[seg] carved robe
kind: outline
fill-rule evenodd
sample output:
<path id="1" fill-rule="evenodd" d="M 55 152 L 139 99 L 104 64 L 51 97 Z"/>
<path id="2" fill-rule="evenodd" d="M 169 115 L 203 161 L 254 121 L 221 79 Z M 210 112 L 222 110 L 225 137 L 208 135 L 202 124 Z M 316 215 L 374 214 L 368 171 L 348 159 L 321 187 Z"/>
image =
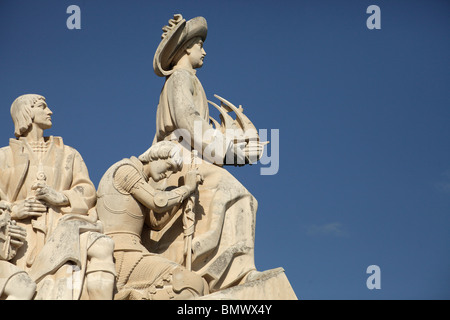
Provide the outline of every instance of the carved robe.
<path id="1" fill-rule="evenodd" d="M 37 284 L 37 299 L 78 299 L 81 294 L 83 277 L 87 261 L 87 248 L 101 236 L 101 226 L 96 224 L 97 216 L 94 208 L 96 201 L 96 190 L 88 175 L 88 171 L 80 154 L 74 149 L 63 144 L 62 137 L 47 137 L 46 140 L 47 146 L 40 159 L 24 139 L 10 139 L 10 145 L 0 149 L 0 200 L 4 200 L 13 205 L 23 200 L 35 197 L 31 187 L 37 180 L 37 175 L 40 170 L 45 173 L 46 183 L 57 191 L 63 192 L 70 202 L 70 206 L 62 207 L 49 207 L 46 213 L 39 217 L 17 220 L 17 224 L 25 228 L 27 232 L 26 243 L 18 249 L 16 256 L 11 260 L 16 266 L 26 271 Z"/>
<path id="2" fill-rule="evenodd" d="M 192 270 L 203 276 L 209 283 L 211 291 L 216 291 L 236 284 L 241 281 L 248 272 L 256 269 L 254 263 L 255 222 L 257 207 L 257 201 L 243 185 L 226 170 L 208 161 L 201 160 L 198 169 L 204 180 L 203 184 L 198 187 L 198 195 L 194 208 L 196 215 L 195 233 L 192 242 L 193 257 Z M 173 132 L 178 129 L 185 129 L 194 139 L 194 132 L 195 120 L 202 124 L 203 131 L 210 129 L 208 104 L 204 90 L 199 80 L 193 71 L 178 68 L 166 80 L 164 87 L 161 93 L 157 111 L 155 143 L 164 140 L 173 140 Z M 161 254 L 169 259 L 181 264 L 184 260 L 183 252 L 184 248 L 182 213 L 181 207 L 172 222 L 160 231 L 152 231 L 144 238 L 151 251 Z M 190 165 L 185 164 L 182 171 L 171 176 L 166 183 L 170 186 L 177 186 L 182 184 L 182 179 Z M 190 154 L 191 148 L 182 143 L 184 150 L 184 154 Z M 203 141 L 201 152 L 207 145 L 208 141 Z"/>

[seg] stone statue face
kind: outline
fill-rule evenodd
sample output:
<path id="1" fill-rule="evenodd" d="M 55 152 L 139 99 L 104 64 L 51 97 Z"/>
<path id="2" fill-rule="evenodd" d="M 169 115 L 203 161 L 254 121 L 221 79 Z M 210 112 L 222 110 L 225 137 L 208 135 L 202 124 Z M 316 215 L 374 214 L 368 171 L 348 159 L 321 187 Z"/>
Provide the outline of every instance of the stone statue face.
<path id="1" fill-rule="evenodd" d="M 204 41 L 200 40 L 194 44 L 191 48 L 186 49 L 187 52 L 189 57 L 189 61 L 194 69 L 202 67 L 204 58 L 206 56 L 206 52 L 203 47 L 203 42 Z"/>
<path id="2" fill-rule="evenodd" d="M 38 100 L 35 105 L 31 108 L 32 114 L 33 123 L 44 130 L 52 127 L 52 122 L 51 118 L 52 112 L 48 107 L 45 101 L 39 100 Z"/>
<path id="3" fill-rule="evenodd" d="M 157 182 L 164 179 L 169 177 L 174 173 L 178 171 L 176 163 L 171 159 L 158 159 L 160 160 L 153 161 L 149 163 L 150 169 L 150 175 L 152 179 L 156 182 Z"/>

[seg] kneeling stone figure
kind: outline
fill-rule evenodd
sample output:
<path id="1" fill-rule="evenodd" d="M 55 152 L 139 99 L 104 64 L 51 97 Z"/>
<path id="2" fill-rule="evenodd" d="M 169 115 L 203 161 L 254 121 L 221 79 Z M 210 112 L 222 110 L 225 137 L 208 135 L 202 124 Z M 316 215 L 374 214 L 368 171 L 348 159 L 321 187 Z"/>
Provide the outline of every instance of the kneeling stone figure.
<path id="1" fill-rule="evenodd" d="M 115 244 L 114 254 L 117 276 L 117 291 L 113 299 L 122 300 L 147 299 L 152 300 L 181 299 L 191 299 L 209 293 L 208 285 L 203 278 L 180 265 L 156 254 L 150 253 L 141 243 L 141 233 L 145 222 L 151 229 L 159 230 L 169 222 L 179 205 L 197 188 L 198 176 L 195 170 L 189 171 L 185 178 L 185 185 L 169 191 L 157 191 L 149 183 L 149 178 L 157 182 L 182 169 L 182 159 L 178 146 L 172 142 L 164 141 L 154 145 L 138 158 L 134 157 L 121 160 L 110 167 L 100 181 L 97 193 L 98 197 L 97 206 L 98 215 L 104 226 L 104 232 L 114 240 Z"/>

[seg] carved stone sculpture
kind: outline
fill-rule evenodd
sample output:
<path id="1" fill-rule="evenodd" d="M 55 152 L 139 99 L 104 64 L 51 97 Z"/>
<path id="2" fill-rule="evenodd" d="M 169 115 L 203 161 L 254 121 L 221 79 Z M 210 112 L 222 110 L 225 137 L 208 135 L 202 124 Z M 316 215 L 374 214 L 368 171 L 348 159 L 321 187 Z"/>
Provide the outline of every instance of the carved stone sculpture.
<path id="1" fill-rule="evenodd" d="M 4 201 L 0 201 L 0 296 L 10 300 L 30 300 L 35 293 L 36 285 L 24 270 L 22 270 L 9 262 L 16 254 L 18 248 L 24 244 L 26 233 L 25 229 L 19 226 L 17 226 L 10 216 L 10 208 Z"/>
<path id="2" fill-rule="evenodd" d="M 262 155 L 266 142 L 261 142 L 255 126 L 238 106 L 217 95 L 220 105 L 208 100 L 195 70 L 203 66 L 206 53 L 203 47 L 207 34 L 207 22 L 202 16 L 187 21 L 180 15 L 175 15 L 163 29 L 162 39 L 155 53 L 153 64 L 155 73 L 166 80 L 160 95 L 156 118 L 156 132 L 152 146 L 140 156 L 124 159 L 111 166 L 102 177 L 97 192 L 90 179 L 86 165 L 77 150 L 64 144 L 61 137 L 45 137 L 43 131 L 52 127 L 51 112 L 43 96 L 30 94 L 18 97 L 11 106 L 16 139 L 10 139 L 9 145 L 0 149 L 0 299 L 113 299 L 122 300 L 145 299 L 297 299 L 282 268 L 258 272 L 254 259 L 255 223 L 258 202 L 253 196 L 224 166 L 242 166 L 256 162 Z M 208 102 L 220 112 L 220 122 L 210 117 Z"/>
<path id="3" fill-rule="evenodd" d="M 196 75 L 196 69 L 202 67 L 206 53 L 203 47 L 207 33 L 207 22 L 202 16 L 187 21 L 180 15 L 175 15 L 163 29 L 162 39 L 155 53 L 153 64 L 155 73 L 159 76 L 167 78 L 161 92 L 156 117 L 156 132 L 154 143 L 162 141 L 175 141 L 183 151 L 185 162 L 194 150 L 199 155 L 193 160 L 205 182 L 198 187 L 198 192 L 192 210 L 195 214 L 195 229 L 192 240 L 192 270 L 199 274 L 208 281 L 212 293 L 238 285 L 256 281 L 267 276 L 267 272 L 257 272 L 254 261 L 255 219 L 258 204 L 255 198 L 238 180 L 221 166 L 226 165 L 243 165 L 254 162 L 261 157 L 265 143 L 261 142 L 255 128 L 242 111 L 223 98 L 216 96 L 221 102 L 221 106 L 211 103 L 221 111 L 222 124 L 210 118 L 207 98 L 201 83 Z M 151 250 L 181 264 L 186 261 L 183 216 L 186 206 L 179 205 L 176 214 L 160 231 L 153 230 L 144 237 L 144 241 Z M 165 183 L 169 186 L 180 186 L 189 166 L 185 166 L 182 170 L 169 177 Z M 232 111 L 236 112 L 236 121 L 227 114 Z M 165 188 L 161 184 L 155 184 L 155 188 Z"/>
<path id="4" fill-rule="evenodd" d="M 173 215 L 172 208 L 181 203 L 193 193 L 197 186 L 198 180 L 196 171 L 190 171 L 186 174 L 184 185 L 169 191 L 155 190 L 148 181 L 160 181 L 181 170 L 183 163 L 177 145 L 168 141 L 163 141 L 154 145 L 138 158 L 134 157 L 124 159 L 111 166 L 102 177 L 98 189 L 98 196 L 97 209 L 99 216 L 105 227 L 105 233 L 111 237 L 115 243 L 114 255 L 118 277 L 116 299 L 125 299 L 129 300 L 140 299 L 158 300 L 163 299 L 192 299 L 203 295 L 209 292 L 207 283 L 198 275 L 188 270 L 176 263 L 158 255 L 150 253 L 141 243 L 141 235 L 144 223 L 152 230 L 160 230 L 169 222 Z"/>
<path id="5" fill-rule="evenodd" d="M 45 98 L 39 95 L 29 94 L 16 98 L 11 107 L 11 115 L 14 122 L 16 139 L 10 139 L 10 145 L 0 149 L 0 200 L 11 209 L 11 218 L 17 226 L 26 231 L 24 244 L 18 248 L 15 255 L 10 261 L 15 267 L 26 272 L 36 284 L 34 299 L 112 299 L 115 274 L 115 268 L 112 256 L 113 241 L 102 233 L 102 227 L 98 222 L 95 206 L 96 200 L 96 190 L 89 177 L 88 171 L 82 157 L 75 149 L 64 144 L 61 137 L 44 137 L 43 132 L 52 126 L 51 116 L 52 112 L 47 105 Z M 0 276 L 6 271 L 2 262 Z"/>

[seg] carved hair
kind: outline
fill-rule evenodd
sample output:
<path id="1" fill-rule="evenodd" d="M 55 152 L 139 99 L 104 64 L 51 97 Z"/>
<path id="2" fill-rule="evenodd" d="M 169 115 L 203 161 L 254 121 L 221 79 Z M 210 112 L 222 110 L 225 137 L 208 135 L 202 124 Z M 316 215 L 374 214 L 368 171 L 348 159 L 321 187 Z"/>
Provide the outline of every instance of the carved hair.
<path id="1" fill-rule="evenodd" d="M 32 116 L 31 109 L 36 102 L 40 100 L 45 101 L 45 97 L 35 94 L 25 94 L 15 99 L 11 106 L 11 116 L 13 120 L 15 128 L 15 132 L 14 133 L 17 138 L 23 135 L 31 126 L 33 121 Z"/>
<path id="2" fill-rule="evenodd" d="M 183 159 L 181 154 L 181 150 L 179 146 L 173 142 L 169 141 L 160 141 L 152 146 L 145 152 L 139 156 L 139 160 L 144 163 L 147 163 L 152 161 L 156 161 L 160 159 L 172 159 L 177 165 L 179 170 L 181 170 L 183 165 Z"/>

